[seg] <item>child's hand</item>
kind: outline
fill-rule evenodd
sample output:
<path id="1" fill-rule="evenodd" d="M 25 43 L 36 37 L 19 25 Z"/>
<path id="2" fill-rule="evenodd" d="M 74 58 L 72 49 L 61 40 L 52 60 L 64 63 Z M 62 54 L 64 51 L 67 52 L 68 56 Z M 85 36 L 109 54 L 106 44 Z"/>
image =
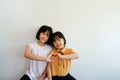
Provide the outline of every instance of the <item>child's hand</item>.
<path id="1" fill-rule="evenodd" d="M 52 54 L 51 54 L 47 56 L 46 61 L 48 62 L 52 62 L 51 58 Z"/>
<path id="2" fill-rule="evenodd" d="M 44 80 L 45 78 L 45 77 L 41 75 L 38 80 Z"/>
<path id="3" fill-rule="evenodd" d="M 63 59 L 63 55 L 58 53 L 56 53 L 56 57 L 57 55 L 60 60 Z"/>

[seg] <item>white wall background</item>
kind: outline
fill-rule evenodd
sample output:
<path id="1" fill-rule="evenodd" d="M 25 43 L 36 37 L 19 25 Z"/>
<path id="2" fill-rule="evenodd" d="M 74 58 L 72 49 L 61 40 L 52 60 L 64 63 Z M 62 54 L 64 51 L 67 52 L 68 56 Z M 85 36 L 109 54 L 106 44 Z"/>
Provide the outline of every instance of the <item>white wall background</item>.
<path id="1" fill-rule="evenodd" d="M 24 74 L 26 65 L 27 59 L 25 59 L 23 54 L 25 49 L 26 44 L 30 43 L 35 41 L 35 38 L 36 32 L 41 25 L 45 24 L 53 27 L 54 31 L 55 31 L 59 30 L 63 32 L 66 37 L 67 41 L 67 47 L 71 47 L 75 50 L 80 54 L 80 59 L 74 60 L 73 61 L 70 73 L 79 80 L 120 80 L 120 0 L 0 0 L 0 80 L 19 80 L 20 77 Z"/>

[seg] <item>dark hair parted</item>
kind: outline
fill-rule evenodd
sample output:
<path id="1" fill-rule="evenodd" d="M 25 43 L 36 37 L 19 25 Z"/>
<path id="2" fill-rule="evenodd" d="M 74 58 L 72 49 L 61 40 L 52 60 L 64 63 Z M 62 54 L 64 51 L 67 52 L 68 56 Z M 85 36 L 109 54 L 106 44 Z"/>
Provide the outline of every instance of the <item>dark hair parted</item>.
<path id="1" fill-rule="evenodd" d="M 58 37 L 63 39 L 64 41 L 64 45 L 66 45 L 66 40 L 62 32 L 59 31 L 55 32 L 54 31 L 51 41 L 52 39 L 51 43 L 52 41 L 52 46 L 54 41 L 55 41 L 55 37 L 58 36 Z"/>
<path id="2" fill-rule="evenodd" d="M 47 42 L 45 43 L 50 44 L 51 39 L 53 32 L 52 28 L 51 27 L 46 25 L 42 25 L 39 29 L 36 35 L 36 39 L 39 40 L 39 36 L 41 32 L 45 32 L 48 31 L 49 33 L 49 38 Z"/>

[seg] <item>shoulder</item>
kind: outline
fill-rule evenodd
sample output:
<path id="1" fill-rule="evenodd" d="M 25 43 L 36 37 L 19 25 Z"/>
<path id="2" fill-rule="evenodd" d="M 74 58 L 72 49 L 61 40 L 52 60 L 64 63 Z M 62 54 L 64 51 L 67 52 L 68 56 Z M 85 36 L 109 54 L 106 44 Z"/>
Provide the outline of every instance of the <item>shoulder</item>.
<path id="1" fill-rule="evenodd" d="M 52 50 L 53 49 L 52 46 L 51 46 L 47 44 L 45 44 L 45 47 Z"/>
<path id="2" fill-rule="evenodd" d="M 32 43 L 29 43 L 26 45 L 32 48 L 38 45 L 37 44 L 36 42 Z"/>
<path id="3" fill-rule="evenodd" d="M 44 45 L 47 47 L 52 47 L 50 45 L 46 44 Z"/>
<path id="4" fill-rule="evenodd" d="M 61 51 L 65 52 L 63 51 L 72 51 L 74 49 L 70 48 L 65 48 Z"/>
<path id="5" fill-rule="evenodd" d="M 61 51 L 66 54 L 70 54 L 76 52 L 71 48 L 65 48 Z"/>

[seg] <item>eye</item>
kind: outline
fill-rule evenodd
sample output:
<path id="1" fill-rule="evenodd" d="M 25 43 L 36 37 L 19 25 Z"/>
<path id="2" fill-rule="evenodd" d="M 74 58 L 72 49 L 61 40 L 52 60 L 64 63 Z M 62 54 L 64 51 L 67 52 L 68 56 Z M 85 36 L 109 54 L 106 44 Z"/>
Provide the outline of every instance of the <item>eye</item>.
<path id="1" fill-rule="evenodd" d="M 61 39 L 58 39 L 58 41 L 61 41 Z"/>
<path id="2" fill-rule="evenodd" d="M 49 33 L 45 32 L 42 34 L 46 36 L 49 37 Z"/>

